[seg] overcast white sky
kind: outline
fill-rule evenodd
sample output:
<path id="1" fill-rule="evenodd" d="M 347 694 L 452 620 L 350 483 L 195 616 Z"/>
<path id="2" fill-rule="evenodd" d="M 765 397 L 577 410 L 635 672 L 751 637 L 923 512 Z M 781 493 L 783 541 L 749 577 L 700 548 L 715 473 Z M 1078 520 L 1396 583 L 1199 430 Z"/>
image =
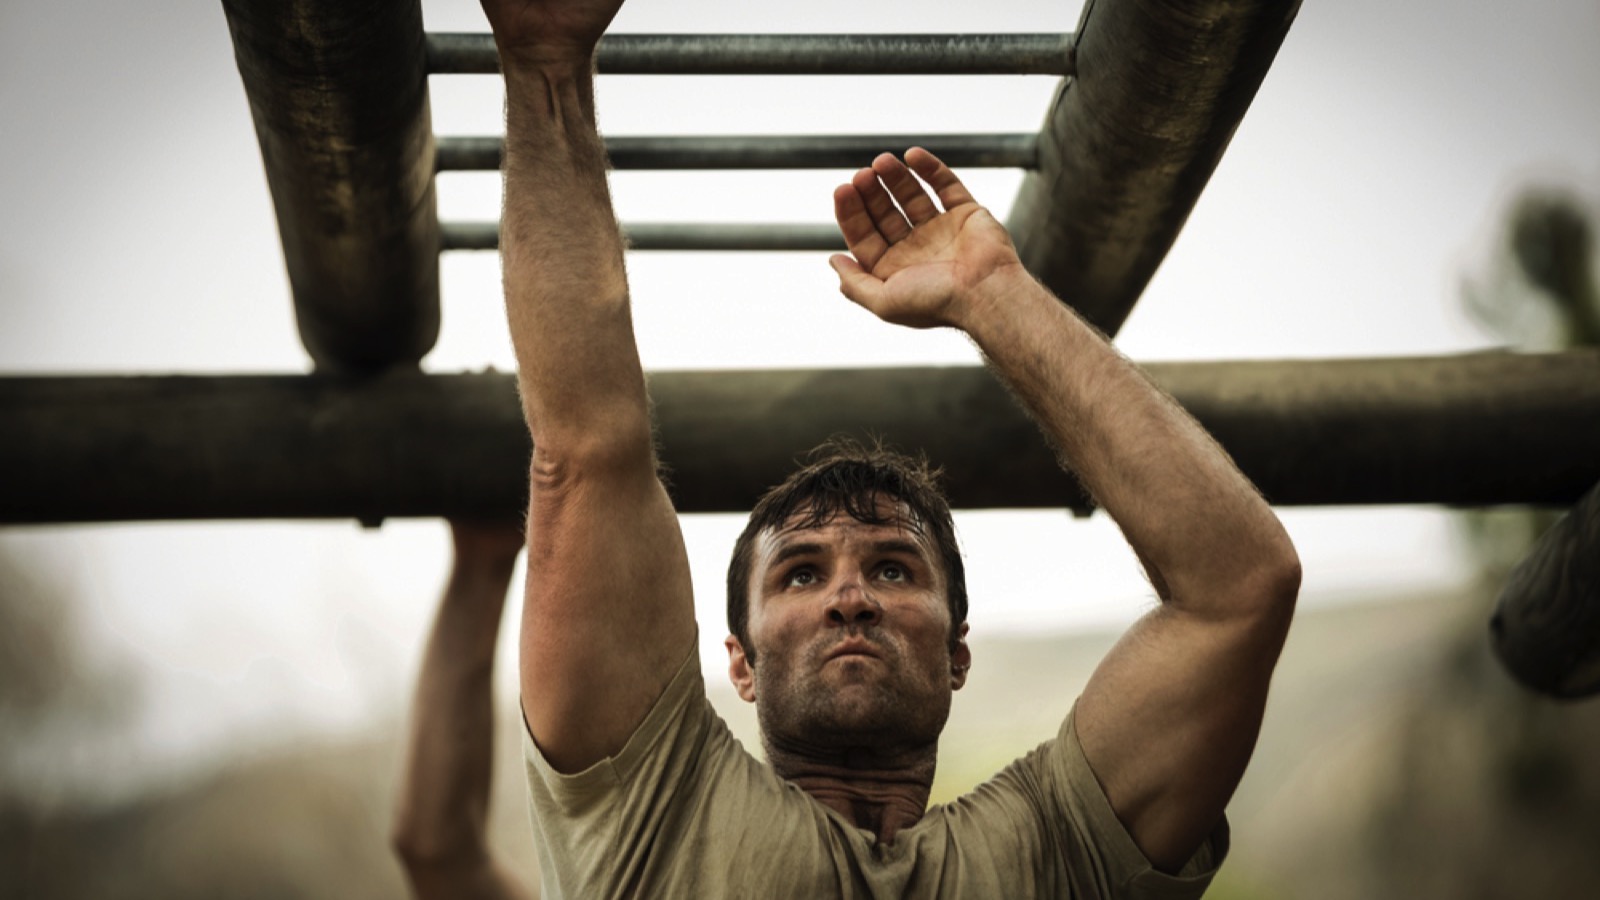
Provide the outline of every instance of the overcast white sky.
<path id="1" fill-rule="evenodd" d="M 1493 342 L 1460 312 L 1459 279 L 1482 266 L 1500 214 L 1516 188 L 1535 180 L 1593 189 L 1600 179 L 1600 120 L 1591 99 L 1600 81 L 1600 8 L 1583 0 L 1506 4 L 1323 2 L 1308 2 L 1189 224 L 1123 331 L 1119 344 L 1137 360 L 1421 354 L 1479 349 Z M 37 1 L 0 6 L 0 372 L 299 372 L 309 368 L 296 334 L 258 151 L 219 3 L 188 0 L 123 4 L 54 4 Z M 355 728 L 394 704 L 406 687 L 445 564 L 444 530 L 436 522 L 392 522 L 371 533 L 346 523 L 177 524 L 10 529 L 0 539 L 78 588 L 89 646 L 136 661 L 148 684 L 141 724 L 125 747 L 145 761 L 187 759 L 238 740 L 290 740 L 304 728 Z M 652 369 L 976 362 L 976 354 L 955 334 L 905 331 L 878 323 L 840 298 L 823 254 L 635 254 L 629 259 L 641 356 Z M 600 83 L 601 124 L 609 133 L 1020 131 L 1038 128 L 1054 84 L 1045 78 L 608 78 Z M 1150 602 L 1133 560 L 1104 517 L 1076 523 L 1063 513 L 964 513 L 976 633 L 1127 621 Z M 614 31 L 1068 31 L 1077 24 L 1077 4 L 1003 0 L 980 4 L 630 0 Z M 1387 509 L 1285 512 L 1307 565 L 1306 594 L 1311 603 L 1373 589 L 1451 584 L 1467 573 L 1443 512 Z M 839 172 L 618 174 L 612 184 L 621 217 L 635 220 L 826 221 Z M 493 253 L 443 257 L 443 335 L 425 366 L 434 372 L 511 365 Z M 687 519 L 708 669 L 721 670 L 721 573 L 738 517 Z M 438 134 L 499 131 L 501 96 L 494 78 L 456 76 L 431 82 Z M 440 213 L 447 218 L 491 218 L 499 207 L 496 175 L 453 174 L 440 177 Z M 1004 217 L 1019 180 L 1017 172 L 967 172 L 972 190 Z M 475 3 L 424 3 L 433 30 L 484 30 Z"/>

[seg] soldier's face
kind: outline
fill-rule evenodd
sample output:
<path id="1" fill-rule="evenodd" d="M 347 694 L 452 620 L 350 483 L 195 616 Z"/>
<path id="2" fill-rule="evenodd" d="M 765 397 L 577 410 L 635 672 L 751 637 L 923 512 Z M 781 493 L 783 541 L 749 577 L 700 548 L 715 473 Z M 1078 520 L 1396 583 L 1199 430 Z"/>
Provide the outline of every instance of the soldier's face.
<path id="1" fill-rule="evenodd" d="M 842 513 L 814 528 L 784 527 L 760 533 L 754 545 L 748 632 L 756 662 L 750 665 L 736 639 L 729 638 L 732 678 L 744 699 L 756 702 L 765 740 L 838 746 L 852 743 L 935 742 L 948 716 L 952 691 L 963 684 L 969 657 L 964 638 L 952 644 L 946 581 L 935 546 L 903 506 L 889 509 L 892 524 L 866 524 Z M 804 521 L 804 511 L 790 521 Z"/>

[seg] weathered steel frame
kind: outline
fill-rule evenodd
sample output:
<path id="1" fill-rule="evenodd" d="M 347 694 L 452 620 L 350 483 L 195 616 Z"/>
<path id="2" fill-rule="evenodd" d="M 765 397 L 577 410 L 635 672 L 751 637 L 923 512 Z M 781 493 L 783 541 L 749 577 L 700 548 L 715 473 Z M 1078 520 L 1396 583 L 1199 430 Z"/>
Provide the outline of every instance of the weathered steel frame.
<path id="1" fill-rule="evenodd" d="M 291 376 L 0 378 L 0 470 L 9 473 L 0 523 L 222 518 L 443 516 L 513 512 L 523 500 L 529 446 L 510 375 L 426 376 L 415 369 L 438 335 L 438 252 L 495 246 L 495 223 L 439 224 L 433 196 L 436 170 L 497 168 L 498 138 L 449 138 L 436 147 L 428 110 L 428 73 L 496 71 L 494 48 L 487 35 L 423 35 L 419 0 L 283 5 L 223 0 L 273 197 L 301 337 L 320 374 Z M 1292 0 L 1087 0 L 1076 33 L 1021 35 L 608 35 L 597 58 L 600 72 L 690 74 L 1049 74 L 1063 77 L 1039 135 L 620 138 L 610 142 L 619 165 L 642 168 L 774 168 L 855 165 L 871 151 L 924 143 L 962 166 L 1017 165 L 1027 172 L 1008 223 L 1029 271 L 1109 335 L 1115 335 L 1172 245 L 1258 89 L 1300 6 Z M 1510 668 L 1534 688 L 1565 697 L 1600 691 L 1600 568 L 1600 352 L 1575 351 L 1538 356 L 1152 365 L 1146 368 L 1215 435 L 1274 504 L 1577 504 L 1512 577 L 1493 623 L 1496 646 Z M 657 374 L 651 385 L 677 504 L 683 512 L 743 510 L 808 447 L 832 433 L 870 430 L 943 464 L 957 507 L 1089 507 L 994 378 L 981 368 Z M 636 249 L 836 249 L 839 239 L 818 225 L 634 225 L 628 234 Z"/>
<path id="2" fill-rule="evenodd" d="M 15 474 L 0 512 L 3 522 L 90 521 L 140 519 L 513 515 L 524 501 L 530 444 L 511 375 L 432 375 L 398 371 L 384 375 L 9 378 L 0 381 L 0 470 Z M 1541 355 L 1481 354 L 1436 358 L 1150 364 L 1146 370 L 1211 431 L 1273 503 L 1281 505 L 1409 503 L 1567 505 L 1600 479 L 1600 350 Z M 791 469 L 796 458 L 832 434 L 873 432 L 903 448 L 923 450 L 944 469 L 952 501 L 961 507 L 1086 508 L 1087 501 L 1001 385 L 982 367 L 660 373 L 650 377 L 661 451 L 678 508 L 685 512 L 742 511 Z"/>
<path id="3" fill-rule="evenodd" d="M 1076 74 L 1061 82 L 1041 133 L 1038 168 L 1025 177 L 1007 221 L 1025 266 L 1045 285 L 1108 335 L 1115 335 L 1171 247 L 1255 95 L 1298 10 L 1299 0 L 1087 0 L 1075 38 Z"/>
<path id="4" fill-rule="evenodd" d="M 602 36 L 595 59 L 599 74 L 662 75 L 878 75 L 961 74 L 1066 75 L 1073 71 L 1072 34 L 1043 33 L 1005 34 L 619 34 Z M 433 74 L 493 74 L 499 71 L 498 55 L 490 35 L 482 33 L 433 33 L 426 37 L 428 71 Z"/>
<path id="5" fill-rule="evenodd" d="M 434 191 L 434 145 L 428 99 L 420 0 L 369 0 L 359 3 L 254 3 L 247 0 L 223 1 L 274 204 L 301 340 L 320 371 L 376 371 L 395 366 L 414 366 L 433 346 L 439 329 L 439 230 Z"/>
<path id="6" fill-rule="evenodd" d="M 1009 223 L 1024 261 L 1039 279 L 1109 334 L 1114 334 L 1167 251 L 1253 97 L 1299 6 L 1295 0 L 1090 0 L 1073 34 L 986 35 L 608 35 L 597 56 L 599 71 L 642 73 L 1006 73 L 1065 75 L 1040 135 L 874 136 L 612 138 L 612 150 L 623 165 L 645 168 L 851 166 L 870 155 L 867 137 L 945 148 L 959 165 L 1020 165 L 1029 171 Z M 370 0 L 362 5 L 263 5 L 224 0 L 242 77 L 247 87 L 278 216 L 303 342 L 321 369 L 368 371 L 415 363 L 430 349 L 438 331 L 438 251 L 494 246 L 490 227 L 478 222 L 440 227 L 434 216 L 434 170 L 497 167 L 501 143 L 495 138 L 446 138 L 437 149 L 429 124 L 426 79 L 429 72 L 493 72 L 498 64 L 488 35 L 423 35 L 419 0 Z M 784 225 L 762 231 L 694 225 L 683 236 L 650 224 L 635 246 L 683 249 L 809 249 L 824 245 L 813 226 Z"/>

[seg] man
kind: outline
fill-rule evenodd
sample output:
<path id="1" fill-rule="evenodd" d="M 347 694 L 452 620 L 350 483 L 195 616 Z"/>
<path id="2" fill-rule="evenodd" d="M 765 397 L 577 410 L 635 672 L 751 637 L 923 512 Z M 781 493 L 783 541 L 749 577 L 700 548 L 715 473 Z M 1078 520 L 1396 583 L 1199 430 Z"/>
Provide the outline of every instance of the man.
<path id="1" fill-rule="evenodd" d="M 962 329 L 1031 413 L 1064 461 L 1120 525 L 1162 599 L 1105 658 L 1053 739 L 957 803 L 925 809 L 944 715 L 971 662 L 954 598 L 961 572 L 942 542 L 944 507 L 926 508 L 918 470 L 864 450 L 818 482 L 862 482 L 864 490 L 808 492 L 748 536 L 748 570 L 731 573 L 746 620 L 728 640 L 731 676 L 742 697 L 756 703 L 771 768 L 744 754 L 706 703 L 698 664 L 688 568 L 674 510 L 656 474 L 648 399 L 631 329 L 622 245 L 610 205 L 592 94 L 593 50 L 621 0 L 484 0 L 508 88 L 502 267 L 524 411 L 534 440 L 520 665 L 529 781 L 545 897 L 1093 897 L 1198 896 L 1227 848 L 1223 810 L 1250 756 L 1298 588 L 1299 563 L 1282 526 L 1220 448 L 1192 419 L 1022 269 L 1007 234 L 943 163 L 922 149 L 878 157 L 834 193 L 836 215 L 851 254 L 830 259 L 845 296 L 892 324 Z"/>

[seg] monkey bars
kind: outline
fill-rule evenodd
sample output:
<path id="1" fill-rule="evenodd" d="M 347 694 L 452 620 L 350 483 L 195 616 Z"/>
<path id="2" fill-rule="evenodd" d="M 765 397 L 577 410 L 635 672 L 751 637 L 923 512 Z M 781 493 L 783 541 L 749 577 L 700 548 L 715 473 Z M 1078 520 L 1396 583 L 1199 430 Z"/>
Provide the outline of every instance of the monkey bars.
<path id="1" fill-rule="evenodd" d="M 739 223 L 630 223 L 621 227 L 629 249 L 649 251 L 818 251 L 843 252 L 847 247 L 835 225 Z M 499 226 L 497 222 L 454 222 L 441 225 L 442 250 L 493 250 L 498 248 Z"/>
<path id="2" fill-rule="evenodd" d="M 607 144 L 617 167 L 647 169 L 856 168 L 878 152 L 922 143 L 957 166 L 1004 166 L 1029 171 L 1010 222 L 1024 261 L 1039 278 L 1108 333 L 1114 333 L 1171 244 L 1259 84 L 1299 5 L 1291 0 L 1088 0 L 1076 33 L 1001 34 L 607 35 L 597 50 L 601 74 L 1037 74 L 1064 79 L 1040 134 L 612 137 Z M 495 136 L 433 137 L 425 81 L 430 74 L 493 73 L 499 65 L 489 34 L 423 34 L 419 0 L 261 5 L 224 1 L 278 216 L 302 339 L 319 369 L 370 372 L 417 363 L 431 347 L 438 330 L 438 251 L 495 247 L 493 223 L 437 223 L 433 172 L 498 168 L 502 141 Z M 635 249 L 839 249 L 841 242 L 820 236 L 827 223 L 747 225 L 636 223 L 629 226 Z"/>
<path id="3" fill-rule="evenodd" d="M 1060 298 L 1109 335 L 1115 335 L 1176 238 L 1255 95 L 1300 5 L 1292 0 L 1086 0 L 1075 40 L 1076 73 L 1060 84 L 1041 133 L 1038 168 L 1026 174 L 1007 222 L 1025 266 Z"/>
<path id="4" fill-rule="evenodd" d="M 618 170 L 789 169 L 860 168 L 886 149 L 923 146 L 952 166 L 967 168 L 1033 168 L 1037 163 L 1039 136 L 1035 133 L 997 133 L 993 134 L 682 136 L 606 137 L 605 144 L 611 167 Z M 497 170 L 502 166 L 503 138 L 476 136 L 438 139 L 437 170 Z"/>
<path id="5" fill-rule="evenodd" d="M 495 48 L 488 34 L 424 34 L 419 0 L 263 4 L 223 0 L 278 220 L 301 339 L 319 371 L 311 376 L 0 378 L 0 471 L 7 472 L 0 523 L 158 519 L 491 514 L 514 511 L 523 500 L 529 444 L 509 375 L 422 375 L 416 368 L 438 334 L 438 252 L 496 246 L 496 223 L 438 223 L 434 195 L 435 172 L 498 168 L 502 141 L 496 137 L 433 137 L 427 77 L 497 71 Z M 1008 223 L 1029 271 L 1108 334 L 1115 334 L 1171 246 L 1253 98 L 1299 7 L 1298 0 L 1087 0 L 1075 33 L 975 35 L 612 35 L 600 42 L 600 74 L 1027 74 L 1061 79 L 1039 134 L 611 137 L 607 148 L 619 169 L 856 168 L 878 152 L 921 143 L 958 166 L 1013 166 L 1026 172 Z M 1496 645 L 1511 668 L 1536 688 L 1568 697 L 1600 690 L 1596 562 L 1600 551 L 1600 355 L 1589 350 L 1539 356 L 1487 355 L 1435 359 L 1169 364 L 1147 367 L 1223 444 L 1273 503 L 1578 504 L 1513 577 L 1495 620 Z M 833 432 L 871 429 L 942 464 L 959 507 L 1084 507 L 1087 502 L 998 384 L 982 368 L 658 374 L 651 379 L 665 457 L 682 511 L 742 510 L 804 450 Z M 842 249 L 831 224 L 626 224 L 633 249 Z"/>
<path id="6" fill-rule="evenodd" d="M 969 75 L 986 74 L 1067 76 L 1073 69 L 1072 34 L 1031 34 L 622 34 L 603 36 L 597 49 L 596 67 L 599 74 L 664 75 Z M 493 74 L 499 72 L 498 55 L 491 36 L 483 33 L 435 33 L 427 36 L 427 66 L 430 74 Z"/>
<path id="7" fill-rule="evenodd" d="M 275 210 L 301 339 L 319 370 L 366 371 L 416 364 L 433 345 L 439 329 L 438 226 L 433 180 L 434 146 L 428 103 L 420 6 L 417 0 L 353 3 L 253 3 L 248 0 L 224 0 L 223 4 L 255 126 Z"/>

